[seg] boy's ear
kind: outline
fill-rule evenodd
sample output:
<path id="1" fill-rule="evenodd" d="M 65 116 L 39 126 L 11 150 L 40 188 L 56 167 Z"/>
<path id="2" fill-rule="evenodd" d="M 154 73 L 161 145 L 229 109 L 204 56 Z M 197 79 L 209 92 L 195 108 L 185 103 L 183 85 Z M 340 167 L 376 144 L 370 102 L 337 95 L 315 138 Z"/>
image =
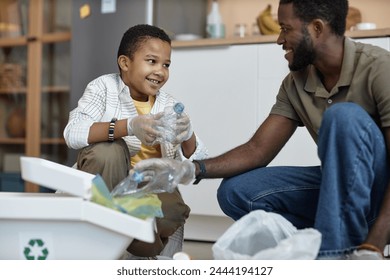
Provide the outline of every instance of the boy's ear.
<path id="1" fill-rule="evenodd" d="M 129 66 L 129 59 L 128 57 L 124 55 L 120 55 L 117 60 L 118 64 L 121 69 L 122 70 L 127 71 Z"/>

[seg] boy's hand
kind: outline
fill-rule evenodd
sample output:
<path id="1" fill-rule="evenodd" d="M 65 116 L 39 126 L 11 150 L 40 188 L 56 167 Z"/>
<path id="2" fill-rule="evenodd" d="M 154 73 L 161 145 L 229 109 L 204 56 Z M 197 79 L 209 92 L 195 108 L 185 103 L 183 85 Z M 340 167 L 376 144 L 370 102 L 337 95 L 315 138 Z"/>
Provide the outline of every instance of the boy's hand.
<path id="1" fill-rule="evenodd" d="M 161 123 L 160 119 L 162 116 L 162 114 L 151 115 L 152 114 L 142 115 L 132 118 L 127 119 L 127 125 L 128 135 L 130 136 L 134 135 L 144 144 L 150 146 L 156 144 L 156 138 L 161 137 L 161 132 L 157 128 Z"/>
<path id="2" fill-rule="evenodd" d="M 153 158 L 139 161 L 130 172 L 138 171 L 144 175 L 144 181 L 148 182 L 146 187 L 149 189 L 155 189 L 164 188 L 165 191 L 171 192 L 180 184 L 189 184 L 191 180 L 195 179 L 195 166 L 190 160 L 180 161 L 172 159 L 164 158 Z M 170 176 L 161 176 L 161 174 L 166 174 L 167 172 Z"/>
<path id="3" fill-rule="evenodd" d="M 187 114 L 183 113 L 178 117 L 178 118 L 176 122 L 176 137 L 173 142 L 173 144 L 177 144 L 181 143 L 190 139 L 193 133 L 193 129 L 191 124 L 190 119 Z"/>

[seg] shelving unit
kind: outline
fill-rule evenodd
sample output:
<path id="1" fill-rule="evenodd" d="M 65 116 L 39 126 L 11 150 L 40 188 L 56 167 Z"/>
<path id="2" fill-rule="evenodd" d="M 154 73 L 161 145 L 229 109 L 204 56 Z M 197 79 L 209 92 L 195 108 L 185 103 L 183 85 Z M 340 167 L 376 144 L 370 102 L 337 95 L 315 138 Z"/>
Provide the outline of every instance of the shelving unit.
<path id="1" fill-rule="evenodd" d="M 0 67 L 10 64 L 9 82 L 0 85 L 0 174 L 8 178 L 13 175 L 16 180 L 20 180 L 20 171 L 17 165 L 17 158 L 22 155 L 46 158 L 59 163 L 65 163 L 67 159 L 67 148 L 61 133 L 67 121 L 69 110 L 70 80 L 71 4 L 71 0 L 2 0 L 0 4 L 0 24 L 4 28 L 0 30 Z M 37 192 L 42 191 L 40 187 L 31 183 L 26 183 L 22 189 L 26 192 Z M 12 26 L 17 32 L 7 32 L 7 26 L 11 26 L 12 20 Z M 21 70 L 12 74 L 12 68 Z M 0 190 L 4 188 L 0 180 Z M 20 19 L 15 22 L 15 15 Z M 13 164 L 9 163 L 11 157 Z"/>

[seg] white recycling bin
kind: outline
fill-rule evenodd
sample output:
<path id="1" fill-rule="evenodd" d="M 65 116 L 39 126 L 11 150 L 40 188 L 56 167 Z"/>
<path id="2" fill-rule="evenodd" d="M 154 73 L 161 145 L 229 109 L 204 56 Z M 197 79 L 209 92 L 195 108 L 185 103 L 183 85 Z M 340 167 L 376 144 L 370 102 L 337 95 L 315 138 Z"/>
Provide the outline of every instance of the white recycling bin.
<path id="1" fill-rule="evenodd" d="M 155 223 L 154 219 L 140 219 L 108 208 L 89 201 L 91 194 L 91 185 L 94 175 L 39 158 L 21 157 L 22 179 L 56 190 L 60 189 L 61 193 L 34 193 L 0 192 L 0 259 L 7 260 L 27 259 L 90 260 L 102 259 L 107 260 L 119 259 L 134 238 L 147 242 L 154 242 L 154 235 Z"/>

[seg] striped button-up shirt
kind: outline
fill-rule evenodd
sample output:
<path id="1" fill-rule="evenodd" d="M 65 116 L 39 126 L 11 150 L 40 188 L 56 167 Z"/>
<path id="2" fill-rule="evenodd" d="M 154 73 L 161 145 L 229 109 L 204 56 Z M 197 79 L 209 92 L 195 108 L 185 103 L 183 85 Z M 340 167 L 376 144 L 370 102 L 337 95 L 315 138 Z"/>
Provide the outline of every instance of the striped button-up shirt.
<path id="1" fill-rule="evenodd" d="M 78 102 L 78 106 L 70 112 L 68 123 L 64 131 L 64 137 L 68 147 L 75 149 L 80 149 L 89 145 L 88 140 L 89 130 L 93 123 L 98 122 L 108 122 L 114 117 L 120 119 L 135 118 L 138 114 L 131 97 L 128 86 L 125 85 L 118 73 L 101 76 L 90 82 L 87 86 L 83 95 Z M 172 96 L 160 90 L 156 96 L 156 100 L 151 110 L 151 114 L 155 114 L 163 111 L 165 107 L 172 106 L 177 102 Z M 140 150 L 141 144 L 140 140 L 134 136 L 123 137 L 129 147 L 130 155 L 133 156 Z M 196 136 L 197 147 L 190 159 L 200 159 L 205 158 L 208 154 L 207 149 L 200 139 Z M 165 144 L 164 149 L 167 153 L 166 157 L 172 158 L 185 159 L 180 149 L 174 150 L 173 146 L 169 144 Z"/>

